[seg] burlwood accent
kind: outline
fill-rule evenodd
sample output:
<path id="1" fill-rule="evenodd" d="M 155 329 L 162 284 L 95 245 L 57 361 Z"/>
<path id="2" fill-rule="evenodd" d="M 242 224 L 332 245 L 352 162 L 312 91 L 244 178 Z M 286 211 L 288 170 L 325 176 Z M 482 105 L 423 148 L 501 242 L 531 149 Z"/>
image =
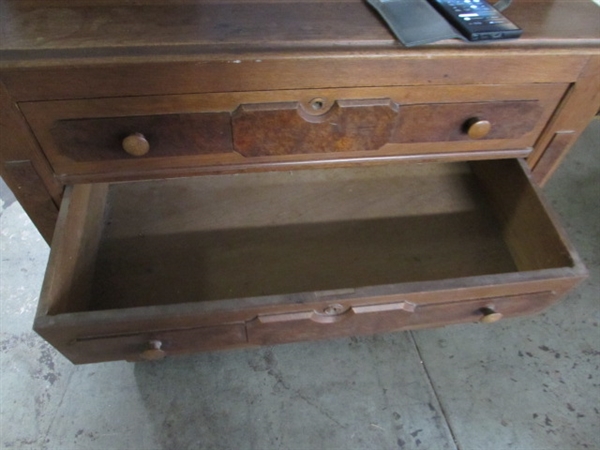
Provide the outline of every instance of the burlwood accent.
<path id="1" fill-rule="evenodd" d="M 293 164 L 314 165 L 352 159 L 359 164 L 377 162 L 377 158 L 424 159 L 433 154 L 450 159 L 473 159 L 475 152 L 490 151 L 489 158 L 514 157 L 514 150 L 522 149 L 526 155 L 567 88 L 566 84 L 540 84 L 535 86 L 521 85 L 505 86 L 483 85 L 479 86 L 385 87 L 361 89 L 331 89 L 208 94 L 26 103 L 21 106 L 55 170 L 65 182 L 108 180 L 126 174 L 130 179 L 137 172 L 147 177 L 172 176 L 203 172 L 289 168 Z M 122 150 L 121 139 L 132 133 L 143 133 L 152 150 L 140 157 L 133 157 Z M 476 140 L 469 137 L 467 124 L 475 116 L 492 122 L 488 137 Z M 85 175 L 75 180 L 72 175 Z"/>
<path id="2" fill-rule="evenodd" d="M 232 115 L 232 122 L 235 150 L 246 157 L 311 153 L 328 153 L 376 150 L 388 143 L 397 119 L 399 107 L 389 99 L 375 99 L 371 100 L 337 100 L 329 110 L 320 115 L 308 113 L 297 103 L 241 105 Z"/>
<path id="3" fill-rule="evenodd" d="M 200 350 L 243 347 L 267 343 L 480 321 L 542 311 L 587 274 L 522 163 L 513 161 L 454 166 L 452 170 L 405 164 L 400 177 L 386 176 L 396 163 L 487 160 L 528 156 L 536 180 L 546 181 L 600 105 L 600 37 L 596 5 L 590 1 L 516 1 L 508 13 L 525 31 L 521 39 L 475 45 L 454 40 L 408 49 L 402 47 L 363 0 L 0 0 L 0 171 L 47 240 L 66 184 L 85 183 L 68 188 L 62 205 L 35 329 L 74 362 L 153 358 Z M 305 172 L 287 170 L 348 166 L 373 176 L 333 180 L 339 170 Z M 222 174 L 202 181 L 178 179 L 153 183 L 130 181 L 201 175 Z M 248 121 L 237 136 L 232 121 Z M 123 185 L 84 184 L 119 180 Z"/>

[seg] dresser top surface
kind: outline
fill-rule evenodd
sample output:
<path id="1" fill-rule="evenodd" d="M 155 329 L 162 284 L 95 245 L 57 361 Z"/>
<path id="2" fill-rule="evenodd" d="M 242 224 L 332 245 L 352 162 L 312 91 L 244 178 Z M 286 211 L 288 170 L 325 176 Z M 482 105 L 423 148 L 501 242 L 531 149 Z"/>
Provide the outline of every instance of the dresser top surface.
<path id="1" fill-rule="evenodd" d="M 600 8 L 590 0 L 516 0 L 504 14 L 524 29 L 523 37 L 516 40 L 481 43 L 465 43 L 458 40 L 450 40 L 407 50 L 396 40 L 383 22 L 364 0 L 163 0 L 45 0 L 0 0 L 0 61 L 6 63 L 48 59 L 107 57 L 200 56 L 224 53 L 286 53 L 334 51 L 339 52 L 419 52 L 494 48 L 507 49 L 545 49 L 576 48 L 598 50 L 600 42 Z"/>

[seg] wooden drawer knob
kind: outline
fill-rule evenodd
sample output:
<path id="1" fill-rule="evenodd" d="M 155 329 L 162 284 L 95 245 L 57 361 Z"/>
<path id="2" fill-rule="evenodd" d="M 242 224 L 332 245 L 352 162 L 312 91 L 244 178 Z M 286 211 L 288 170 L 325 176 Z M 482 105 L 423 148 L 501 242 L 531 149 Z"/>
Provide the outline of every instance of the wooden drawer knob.
<path id="1" fill-rule="evenodd" d="M 503 318 L 503 314 L 495 311 L 493 308 L 489 307 L 485 307 L 481 309 L 481 311 L 483 313 L 483 317 L 479 320 L 483 323 L 493 323 L 498 321 Z"/>
<path id="2" fill-rule="evenodd" d="M 150 361 L 158 360 L 162 359 L 166 356 L 166 352 L 161 349 L 162 345 L 162 342 L 157 340 L 153 340 L 149 342 L 149 348 L 141 353 L 141 357 L 143 360 Z"/>
<path id="3" fill-rule="evenodd" d="M 472 139 L 481 139 L 487 136 L 491 130 L 491 122 L 477 118 L 471 118 L 466 122 L 465 126 L 468 136 Z"/>
<path id="4" fill-rule="evenodd" d="M 148 142 L 142 133 L 135 133 L 130 135 L 123 139 L 122 144 L 122 148 L 129 154 L 133 156 L 142 156 L 148 153 L 150 147 Z"/>

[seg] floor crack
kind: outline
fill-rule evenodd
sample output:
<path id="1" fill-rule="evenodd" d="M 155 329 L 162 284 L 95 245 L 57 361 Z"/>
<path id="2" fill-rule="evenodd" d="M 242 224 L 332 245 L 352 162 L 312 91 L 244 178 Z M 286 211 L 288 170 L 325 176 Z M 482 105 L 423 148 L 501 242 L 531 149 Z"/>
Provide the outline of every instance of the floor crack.
<path id="1" fill-rule="evenodd" d="M 434 385 L 430 374 L 428 370 L 419 347 L 412 331 L 409 331 L 409 334 L 422 364 L 423 370 L 426 376 L 428 382 L 433 392 L 435 399 L 438 404 L 445 422 L 448 428 L 450 434 L 457 450 L 461 450 L 461 449 L 454 431 L 448 419 L 448 415 L 440 398 L 436 390 Z"/>

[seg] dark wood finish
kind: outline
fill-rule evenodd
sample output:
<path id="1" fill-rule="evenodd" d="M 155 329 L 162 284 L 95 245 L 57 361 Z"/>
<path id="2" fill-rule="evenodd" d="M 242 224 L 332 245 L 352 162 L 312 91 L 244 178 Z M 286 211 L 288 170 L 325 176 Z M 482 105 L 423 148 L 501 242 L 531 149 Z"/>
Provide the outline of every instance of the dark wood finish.
<path id="1" fill-rule="evenodd" d="M 232 151 L 230 119 L 227 113 L 208 113 L 204 114 L 175 114 L 152 116 L 105 118 L 58 121 L 50 131 L 57 145 L 61 157 L 78 162 L 129 159 L 136 157 L 156 158 L 175 157 L 179 155 L 227 153 Z M 127 151 L 124 140 L 132 136 L 132 151 Z"/>
<path id="2" fill-rule="evenodd" d="M 31 161 L 10 161 L 3 164 L 0 173 L 3 179 L 15 194 L 20 203 L 26 211 L 34 215 L 36 227 L 47 243 L 51 241 L 58 213 L 58 209 L 46 189 L 38 173 L 35 169 Z"/>
<path id="3" fill-rule="evenodd" d="M 178 46 L 199 47 L 210 45 L 221 47 L 237 45 L 263 46 L 267 44 L 274 47 L 286 45 L 309 46 L 345 45 L 354 46 L 393 45 L 395 40 L 390 32 L 363 2 L 356 0 L 270 0 L 259 2 L 249 0 L 220 2 L 214 0 L 136 1 L 129 0 L 93 1 L 41 0 L 35 1 L 3 0 L 2 11 L 3 47 L 23 57 L 38 50 L 70 50 L 69 54 L 78 54 L 77 50 L 86 49 L 115 51 L 120 47 L 130 55 L 138 47 L 153 46 L 163 50 Z M 522 39 L 507 44 L 513 47 L 544 47 L 560 44 L 564 46 L 579 44 L 593 45 L 598 36 L 595 5 L 590 2 L 537 2 L 519 0 L 506 12 L 509 17 L 525 29 Z M 39 5 L 61 7 L 51 15 L 40 17 Z M 45 18 L 53 27 L 47 30 L 42 41 L 37 26 Z M 459 41 L 446 41 L 436 47 L 462 48 Z M 506 44 L 497 42 L 496 47 L 503 48 Z M 552 20 L 563 15 L 568 18 L 561 20 Z"/>
<path id="4" fill-rule="evenodd" d="M 536 312 L 551 304 L 586 275 L 585 270 L 531 179 L 545 183 L 600 105 L 600 35 L 596 6 L 590 1 L 515 0 L 506 15 L 525 30 L 521 39 L 475 44 L 451 40 L 411 49 L 403 48 L 364 0 L 0 0 L 0 172 L 47 240 L 61 204 L 48 271 L 35 324 L 36 330 L 74 362 L 153 358 L 187 352 L 476 321 Z M 448 166 L 407 164 L 440 161 L 473 161 L 470 171 L 462 164 Z M 348 168 L 352 170 L 294 171 L 290 169 Z M 201 181 L 181 178 L 215 173 Z M 115 183 L 180 177 L 170 181 Z M 532 179 L 523 163 L 510 158 L 527 158 Z"/>
<path id="5" fill-rule="evenodd" d="M 238 347 L 247 342 L 244 323 L 227 325 L 178 330 L 165 330 L 129 335 L 109 337 L 83 339 L 73 342 L 65 349 L 72 361 L 79 364 L 124 359 L 130 361 L 139 361 L 158 360 L 168 356 L 195 352 L 221 350 Z"/>
<path id="6" fill-rule="evenodd" d="M 291 103 L 252 105 L 243 105 L 234 112 L 232 122 L 235 150 L 246 157 L 306 153 L 323 153 L 377 150 L 390 141 L 390 135 L 397 119 L 398 106 L 388 98 L 379 100 L 337 101 L 326 111 L 318 115 L 313 112 L 323 110 L 323 100 L 314 100 L 309 110 L 305 110 L 299 104 Z"/>
<path id="7" fill-rule="evenodd" d="M 393 87 L 252 92 L 25 103 L 21 106 L 54 169 L 65 182 L 115 180 L 118 175 L 130 180 L 137 172 L 145 177 L 165 177 L 223 170 L 237 171 L 280 167 L 286 169 L 292 164 L 308 166 L 343 160 L 360 164 L 394 156 L 398 159 L 431 159 L 431 154 L 438 153 L 435 158 L 459 159 L 474 159 L 473 153 L 488 150 L 489 158 L 514 157 L 514 150 L 521 149 L 526 155 L 569 86 L 551 83 L 532 86 L 519 84 L 499 87 L 494 85 L 467 86 Z M 153 149 L 142 157 L 134 158 L 122 151 L 120 139 L 134 132 L 144 133 Z M 471 140 L 464 125 L 474 115 L 484 115 L 495 122 L 489 139 Z M 321 109 L 314 110 L 315 98 L 321 102 Z"/>
<path id="8" fill-rule="evenodd" d="M 56 236 L 35 329 L 75 362 L 140 357 L 153 339 L 159 341 L 166 354 L 202 350 L 196 343 L 179 344 L 171 350 L 161 330 L 192 328 L 204 333 L 203 327 L 226 326 L 248 330 L 245 336 L 206 348 L 225 348 L 437 325 L 485 318 L 484 308 L 497 307 L 497 296 L 519 296 L 512 306 L 504 306 L 497 312 L 506 316 L 540 310 L 585 276 L 585 269 L 531 185 L 520 163 L 511 161 L 474 165 L 478 178 L 491 185 L 489 198 L 480 196 L 476 180 L 464 164 L 394 166 L 374 168 L 236 175 L 109 185 L 94 185 L 76 186 L 61 211 L 61 232 Z M 502 177 L 516 183 L 506 197 L 494 189 Z M 512 235 L 541 237 L 517 252 L 518 241 Z M 518 211 L 523 199 L 532 217 Z M 69 294 L 68 284 L 85 279 L 86 289 L 75 283 Z M 504 232 L 504 222 L 511 223 L 513 234 Z M 69 229 L 83 227 L 75 239 Z M 517 211 L 508 219 L 502 214 Z M 97 215 L 108 210 L 102 221 Z M 544 256 L 536 256 L 543 246 Z"/>
<path id="9" fill-rule="evenodd" d="M 553 294 L 547 292 L 532 294 L 467 301 L 459 303 L 441 303 L 433 305 L 424 305 L 386 309 L 386 305 L 377 305 L 380 309 L 373 307 L 361 314 L 360 307 L 352 308 L 340 316 L 339 320 L 326 322 L 318 320 L 320 314 L 312 310 L 302 313 L 261 316 L 247 323 L 248 342 L 252 344 L 269 345 L 291 342 L 298 340 L 317 340 L 326 338 L 373 334 L 379 332 L 387 332 L 418 328 L 426 323 L 431 326 L 436 326 L 454 323 L 479 321 L 483 323 L 493 323 L 505 317 L 511 317 L 531 313 L 531 308 L 540 308 L 552 301 Z M 483 305 L 494 305 L 495 310 L 500 312 L 487 313 L 489 306 Z"/>
<path id="10" fill-rule="evenodd" d="M 108 185 L 83 185 L 76 188 L 68 187 L 60 209 L 57 225 L 57 230 L 62 231 L 54 235 L 52 242 L 52 248 L 62 248 L 62 251 L 51 252 L 45 279 L 42 289 L 52 301 L 47 301 L 41 298 L 38 307 L 38 314 L 42 315 L 46 314 L 53 315 L 68 311 L 72 306 L 89 304 L 91 294 L 90 287 L 95 265 L 95 259 L 100 241 L 99 236 L 103 221 Z"/>
<path id="11" fill-rule="evenodd" d="M 537 102 L 501 102 L 416 105 L 402 106 L 388 99 L 354 101 L 337 101 L 326 111 L 318 115 L 312 114 L 297 104 L 291 103 L 252 105 L 243 105 L 233 114 L 233 130 L 235 150 L 245 156 L 260 156 L 305 153 L 322 153 L 377 150 L 387 143 L 441 142 L 474 139 L 499 139 L 518 138 L 531 131 L 542 115 L 542 109 Z M 474 117 L 485 117 L 472 123 Z"/>
<path id="12" fill-rule="evenodd" d="M 92 308 L 107 309 L 156 304 L 274 295 L 308 291 L 324 291 L 364 286 L 510 272 L 515 268 L 505 245 L 495 232 L 495 219 L 476 190 L 465 166 L 432 165 L 348 170 L 205 177 L 193 181 L 188 179 L 112 186 L 109 198 L 110 209 L 96 263 L 96 299 Z M 465 233 L 466 222 L 471 233 Z"/>
<path id="13" fill-rule="evenodd" d="M 441 59 L 427 57 L 428 51 L 421 55 L 406 51 L 399 52 L 394 46 L 390 49 L 376 49 L 371 56 L 319 50 L 310 55 L 300 52 L 296 55 L 300 60 L 291 59 L 284 53 L 241 54 L 241 59 L 235 59 L 226 54 L 199 64 L 193 61 L 173 61 L 172 57 L 161 58 L 145 63 L 143 74 L 135 62 L 108 62 L 64 68 L 56 62 L 40 68 L 6 66 L 1 77 L 18 101 L 29 101 L 109 97 L 246 91 L 385 86 L 439 86 L 517 83 L 568 83 L 576 81 L 590 56 L 528 52 L 526 57 L 515 55 L 498 56 L 490 55 L 489 49 L 465 49 L 467 56 L 457 52 L 441 53 Z M 482 70 L 483 60 L 486 67 L 484 77 Z"/>
<path id="14" fill-rule="evenodd" d="M 544 267 L 554 267 L 565 264 L 565 259 L 571 258 L 574 253 L 562 228 L 548 211 L 548 207 L 540 198 L 539 193 L 526 172 L 509 168 L 522 164 L 517 160 L 489 162 L 485 161 L 474 162 L 472 166 L 480 181 L 482 188 L 490 198 L 500 220 L 502 233 L 519 270 L 534 270 Z M 577 265 L 582 263 L 574 260 L 571 264 Z"/>
<path id="15" fill-rule="evenodd" d="M 4 85 L 0 81 L 0 175 L 13 192 L 25 210 L 32 219 L 36 227 L 47 242 L 51 241 L 58 212 L 58 206 L 62 192 L 62 187 L 55 180 L 47 160 L 39 148 L 19 110 Z"/>
<path id="16" fill-rule="evenodd" d="M 421 105 L 412 105 L 402 109 L 399 115 L 399 125 L 394 131 L 391 142 L 429 142 L 462 141 L 473 139 L 496 139 L 519 138 L 532 130 L 542 115 L 542 110 L 538 102 L 533 101 L 501 102 L 473 103 Z M 486 128 L 483 122 L 488 122 L 490 126 L 487 132 L 481 127 Z M 476 126 L 477 132 L 473 127 L 477 123 L 481 124 Z"/>

